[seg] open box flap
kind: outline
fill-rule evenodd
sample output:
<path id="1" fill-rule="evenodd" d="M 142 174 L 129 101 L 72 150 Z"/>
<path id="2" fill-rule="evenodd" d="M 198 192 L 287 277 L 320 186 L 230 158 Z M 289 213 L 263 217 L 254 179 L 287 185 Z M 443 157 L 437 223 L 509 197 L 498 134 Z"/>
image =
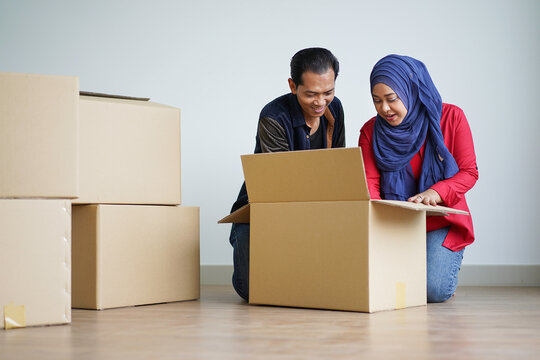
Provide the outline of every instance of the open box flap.
<path id="1" fill-rule="evenodd" d="M 451 213 L 456 214 L 468 215 L 469 213 L 466 211 L 454 209 L 442 206 L 436 206 L 421 204 L 406 201 L 388 200 L 371 200 L 372 202 L 379 203 L 391 206 L 394 206 L 417 211 L 426 211 L 427 216 L 445 216 Z"/>
<path id="2" fill-rule="evenodd" d="M 251 203 L 262 202 L 291 202 L 314 201 L 341 201 L 370 200 L 363 165 L 361 150 L 358 146 L 354 148 L 343 148 L 258 154 L 241 156 L 248 195 Z"/>
<path id="3" fill-rule="evenodd" d="M 232 213 L 219 220 L 218 223 L 250 223 L 250 204 L 246 204 Z"/>

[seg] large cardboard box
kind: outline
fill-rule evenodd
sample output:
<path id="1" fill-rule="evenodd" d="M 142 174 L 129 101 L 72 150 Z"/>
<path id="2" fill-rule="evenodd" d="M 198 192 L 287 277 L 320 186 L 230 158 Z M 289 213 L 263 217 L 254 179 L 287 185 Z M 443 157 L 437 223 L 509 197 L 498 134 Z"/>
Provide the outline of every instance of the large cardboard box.
<path id="1" fill-rule="evenodd" d="M 177 205 L 181 203 L 180 164 L 180 109 L 147 101 L 99 96 L 80 96 L 80 197 L 73 202 L 76 204 L 96 203 L 119 204 L 158 204 Z"/>
<path id="2" fill-rule="evenodd" d="M 69 200 L 56 200 L 0 199 L 0 303 L 2 314 L 2 328 L 9 328 L 40 325 L 64 324 L 71 322 L 71 205 Z"/>
<path id="3" fill-rule="evenodd" d="M 67 76 L 38 75 L 11 73 L 0 73 L 0 198 L 73 198 L 78 196 L 78 171 L 77 167 L 78 147 L 78 109 L 79 91 L 78 78 Z"/>
<path id="4" fill-rule="evenodd" d="M 72 304 L 73 308 L 100 309 L 186 300 L 198 299 L 200 286 L 199 231 L 199 207 L 123 205 L 73 205 L 73 243 Z"/>
<path id="5" fill-rule="evenodd" d="M 247 155 L 241 157 L 250 203 L 219 222 L 250 222 L 250 282 L 249 303 L 368 312 L 426 305 L 426 211 L 432 215 L 443 215 L 457 210 L 398 201 L 370 200 L 365 176 L 360 148 L 350 148 Z"/>

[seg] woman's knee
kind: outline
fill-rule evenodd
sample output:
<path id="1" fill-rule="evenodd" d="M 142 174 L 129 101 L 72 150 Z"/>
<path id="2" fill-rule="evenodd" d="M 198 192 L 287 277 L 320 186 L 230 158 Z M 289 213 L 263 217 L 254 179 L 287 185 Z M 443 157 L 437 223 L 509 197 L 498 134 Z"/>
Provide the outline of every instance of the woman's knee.
<path id="1" fill-rule="evenodd" d="M 457 282 L 447 281 L 431 281 L 430 282 L 428 278 L 427 289 L 427 303 L 437 303 L 444 302 L 451 298 L 455 291 L 457 286 Z"/>
<path id="2" fill-rule="evenodd" d="M 442 273 L 436 274 L 439 276 L 433 276 L 434 274 L 428 274 L 427 281 L 427 302 L 432 303 L 444 302 L 449 299 L 450 299 L 456 290 L 457 286 L 457 272 L 459 271 L 459 267 L 454 271 L 450 271 L 442 275 Z"/>

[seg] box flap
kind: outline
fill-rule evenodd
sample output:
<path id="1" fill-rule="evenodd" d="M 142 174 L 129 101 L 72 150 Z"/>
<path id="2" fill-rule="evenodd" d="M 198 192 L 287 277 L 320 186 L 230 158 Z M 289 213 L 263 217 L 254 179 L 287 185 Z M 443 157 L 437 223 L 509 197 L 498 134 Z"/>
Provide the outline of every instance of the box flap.
<path id="1" fill-rule="evenodd" d="M 251 203 L 260 202 L 327 201 L 370 200 L 363 164 L 361 149 L 357 148 L 344 148 L 257 154 L 241 156 L 248 195 Z"/>
<path id="2" fill-rule="evenodd" d="M 218 223 L 250 223 L 250 205 L 246 204 L 232 213 L 219 220 Z"/>
<path id="3" fill-rule="evenodd" d="M 426 211 L 427 216 L 445 216 L 451 213 L 456 214 L 468 215 L 469 213 L 466 211 L 454 209 L 442 206 L 436 206 L 421 204 L 410 202 L 405 201 L 389 200 L 370 200 L 373 202 L 384 204 L 386 205 L 399 207 L 413 210 L 418 211 Z"/>

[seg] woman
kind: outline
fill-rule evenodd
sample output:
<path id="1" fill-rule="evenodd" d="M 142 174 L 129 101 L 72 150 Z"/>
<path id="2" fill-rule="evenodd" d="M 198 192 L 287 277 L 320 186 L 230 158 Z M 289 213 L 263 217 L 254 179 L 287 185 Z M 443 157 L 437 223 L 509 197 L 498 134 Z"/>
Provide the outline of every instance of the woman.
<path id="1" fill-rule="evenodd" d="M 363 155 L 367 179 L 371 198 L 401 200 L 432 205 L 441 205 L 468 211 L 465 194 L 475 183 L 478 178 L 478 173 L 472 137 L 468 123 L 462 110 L 455 105 L 444 104 L 424 64 L 417 60 L 406 56 L 388 55 L 375 64 L 370 77 L 371 90 L 377 116 L 371 119 L 362 127 L 359 142 Z M 475 241 L 471 216 L 452 214 L 445 217 L 427 217 L 427 290 L 428 302 L 443 302 L 452 296 L 457 286 L 457 275 L 460 268 L 465 247 Z"/>

